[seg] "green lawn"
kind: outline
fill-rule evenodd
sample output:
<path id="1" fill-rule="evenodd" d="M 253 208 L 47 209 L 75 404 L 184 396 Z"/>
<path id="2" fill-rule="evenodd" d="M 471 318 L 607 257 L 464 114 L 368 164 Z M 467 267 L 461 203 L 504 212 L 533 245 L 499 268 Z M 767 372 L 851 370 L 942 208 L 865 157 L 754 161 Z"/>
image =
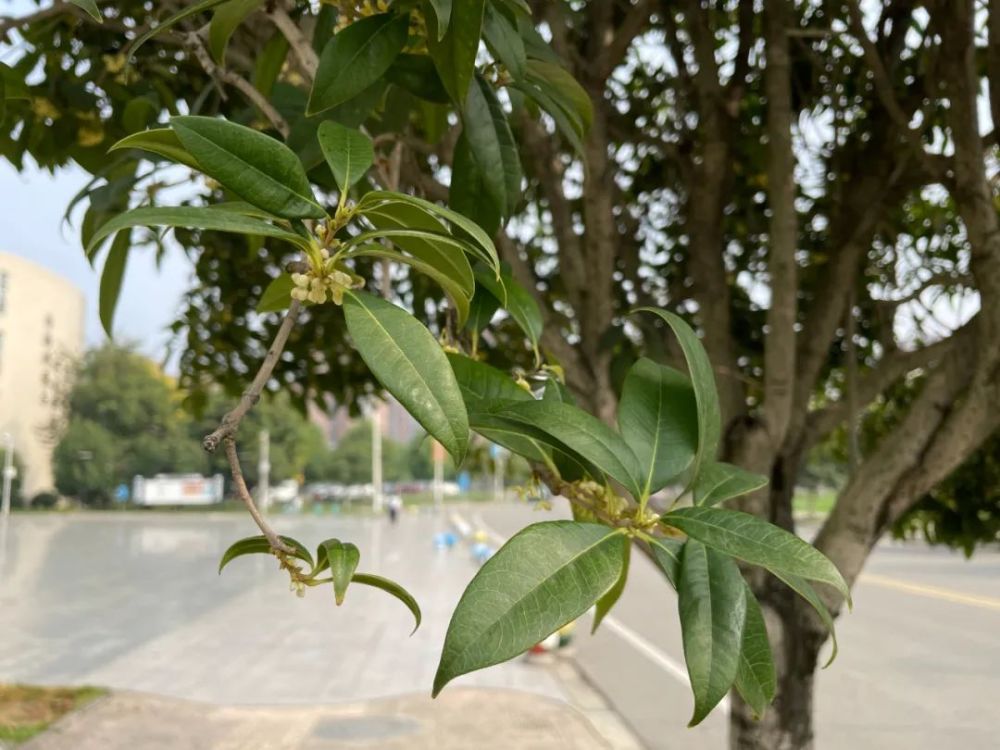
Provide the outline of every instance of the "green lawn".
<path id="1" fill-rule="evenodd" d="M 793 509 L 796 514 L 827 515 L 832 509 L 836 500 L 837 491 L 830 489 L 822 489 L 815 491 L 798 488 L 793 499 Z"/>
<path id="2" fill-rule="evenodd" d="M 93 687 L 67 688 L 56 688 L 0 684 L 0 742 L 19 743 L 24 742 L 45 730 L 50 724 L 66 714 L 105 694 L 106 690 Z"/>

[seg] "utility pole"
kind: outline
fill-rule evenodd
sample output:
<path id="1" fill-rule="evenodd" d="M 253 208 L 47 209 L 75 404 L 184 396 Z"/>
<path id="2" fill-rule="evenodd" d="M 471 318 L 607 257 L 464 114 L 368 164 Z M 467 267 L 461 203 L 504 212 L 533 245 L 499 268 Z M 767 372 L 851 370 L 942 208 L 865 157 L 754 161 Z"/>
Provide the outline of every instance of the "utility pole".
<path id="1" fill-rule="evenodd" d="M 372 508 L 373 512 L 380 513 L 383 505 L 383 473 L 382 450 L 382 404 L 379 400 L 373 404 L 373 410 L 371 415 L 372 449 L 372 483 L 373 487 Z"/>
<path id="2" fill-rule="evenodd" d="M 269 431 L 265 429 L 260 431 L 259 438 L 258 485 L 258 496 L 257 500 L 261 510 L 266 512 L 269 504 L 270 469 L 271 467 L 269 458 L 270 446 Z"/>
<path id="3" fill-rule="evenodd" d="M 497 444 L 491 444 L 490 449 L 490 454 L 494 461 L 493 482 L 493 498 L 495 502 L 503 500 L 504 496 L 505 469 L 507 454 L 506 450 Z"/>
<path id="4" fill-rule="evenodd" d="M 0 500 L 0 515 L 5 519 L 9 516 L 10 512 L 12 483 L 16 475 L 16 470 L 13 464 L 14 445 L 14 436 L 10 433 L 4 433 L 4 439 L 5 453 L 2 480 L 2 500 Z"/>

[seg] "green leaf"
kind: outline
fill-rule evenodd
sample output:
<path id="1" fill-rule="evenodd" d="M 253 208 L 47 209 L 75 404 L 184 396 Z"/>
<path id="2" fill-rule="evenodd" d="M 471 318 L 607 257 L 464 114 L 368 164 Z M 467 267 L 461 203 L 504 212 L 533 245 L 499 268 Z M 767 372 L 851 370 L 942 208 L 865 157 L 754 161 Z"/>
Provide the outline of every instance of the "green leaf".
<path id="1" fill-rule="evenodd" d="M 409 14 L 384 13 L 364 18 L 342 29 L 326 44 L 321 55 L 307 106 L 307 115 L 314 115 L 350 100 L 375 83 L 384 75 L 405 45 L 408 37 Z"/>
<path id="2" fill-rule="evenodd" d="M 513 22 L 501 11 L 492 5 L 486 5 L 483 26 L 483 34 L 486 42 L 495 58 L 506 67 L 514 79 L 519 79 L 525 76 L 527 68 L 527 57 L 524 44 Z"/>
<path id="3" fill-rule="evenodd" d="M 449 235 L 420 230 L 406 229 L 380 229 L 357 235 L 342 245 L 347 257 L 366 254 L 371 255 L 372 240 L 386 239 L 415 256 L 422 255 L 424 262 L 438 269 L 440 273 L 453 279 L 469 298 L 466 275 L 472 268 L 466 269 L 468 262 L 462 253 L 474 253 L 472 246 Z"/>
<path id="4" fill-rule="evenodd" d="M 491 86 L 482 77 L 478 76 L 469 88 L 462 113 L 463 133 L 484 184 L 485 190 L 494 205 L 505 218 L 511 216 L 520 200 L 522 172 L 516 146 L 505 114 Z"/>
<path id="5" fill-rule="evenodd" d="M 386 72 L 385 76 L 387 80 L 421 99 L 438 104 L 450 104 L 451 100 L 433 62 L 429 56 L 401 53 Z"/>
<path id="6" fill-rule="evenodd" d="M 584 145 L 581 133 L 583 129 L 582 122 L 569 114 L 550 96 L 536 86 L 530 84 L 525 81 L 512 83 L 511 88 L 522 92 L 550 115 L 559 131 L 579 156 L 584 157 Z"/>
<path id="7" fill-rule="evenodd" d="M 730 464 L 722 462 L 707 462 L 703 467 L 693 487 L 694 501 L 695 505 L 716 505 L 728 499 L 749 493 L 766 485 L 768 481 L 765 476 L 749 472 Z"/>
<path id="8" fill-rule="evenodd" d="M 466 254 L 472 254 L 479 258 L 479 253 L 463 242 L 456 240 L 447 234 L 447 229 L 435 216 L 424 209 L 409 203 L 395 201 L 382 203 L 364 211 L 365 218 L 379 230 L 401 230 L 388 237 L 393 243 L 450 281 L 449 287 L 439 281 L 451 297 L 459 314 L 460 324 L 464 324 L 469 312 L 470 301 L 475 290 L 474 276 Z M 411 230 L 419 230 L 416 234 Z"/>
<path id="9" fill-rule="evenodd" d="M 480 332 L 489 326 L 500 306 L 500 302 L 491 294 L 481 286 L 477 286 L 471 302 L 469 318 L 466 325 L 467 329 Z"/>
<path id="10" fill-rule="evenodd" d="M 185 7 L 155 26 L 149 29 L 134 40 L 126 51 L 126 56 L 130 61 L 141 46 L 154 37 L 185 19 L 206 11 L 227 1 L 225 0 L 202 0 Z"/>
<path id="11" fill-rule="evenodd" d="M 686 469 L 694 458 L 698 443 L 697 415 L 694 391 L 688 378 L 676 370 L 642 357 L 632 366 L 625 378 L 618 414 L 618 422 L 622 436 L 635 453 L 644 471 L 643 492 L 646 496 L 664 487 Z"/>
<path id="12" fill-rule="evenodd" d="M 571 74 L 562 66 L 553 62 L 534 59 L 527 63 L 527 79 L 552 99 L 572 120 L 580 137 L 584 136 L 591 126 L 593 119 L 593 105 L 588 94 Z"/>
<path id="13" fill-rule="evenodd" d="M 120 140 L 111 147 L 109 151 L 128 149 L 138 149 L 155 153 L 170 160 L 200 171 L 201 167 L 197 161 L 184 147 L 174 131 L 168 128 L 156 128 L 134 133 Z"/>
<path id="14" fill-rule="evenodd" d="M 482 414 L 482 410 L 504 401 L 533 401 L 533 396 L 515 383 L 507 374 L 493 367 L 460 354 L 448 353 L 448 357 L 469 413 L 470 425 L 477 433 L 517 454 L 536 461 L 546 461 L 548 454 L 545 448 L 533 437 L 524 435 L 522 430 L 515 424 L 513 431 L 507 422 Z"/>
<path id="15" fill-rule="evenodd" d="M 386 191 L 370 191 L 358 202 L 356 210 L 363 214 L 376 207 L 383 209 L 390 203 L 404 203 L 419 208 L 437 218 L 449 223 L 453 232 L 459 230 L 469 237 L 471 243 L 476 249 L 476 255 L 499 275 L 500 271 L 500 261 L 492 239 L 474 222 L 453 210 L 410 195 Z"/>
<path id="16" fill-rule="evenodd" d="M 504 307 L 528 338 L 538 359 L 538 344 L 543 328 L 541 311 L 533 296 L 508 273 L 504 270 L 499 281 L 481 269 L 476 269 L 476 282 L 484 287 L 495 297 L 501 301 Z"/>
<path id="17" fill-rule="evenodd" d="M 731 558 L 690 538 L 684 546 L 678 586 L 678 602 L 685 658 L 695 702 L 694 712 L 689 727 L 699 724 L 727 693 L 735 680 L 739 667 L 743 625 L 746 615 L 745 583 L 737 565 Z"/>
<path id="18" fill-rule="evenodd" d="M 456 143 L 453 159 L 448 201 L 451 208 L 472 220 L 491 236 L 495 235 L 500 228 L 503 212 L 502 207 L 497 205 L 488 194 L 484 177 L 471 151 L 467 138 L 463 132 Z"/>
<path id="19" fill-rule="evenodd" d="M 232 544 L 224 553 L 219 563 L 219 573 L 231 561 L 238 557 L 249 554 L 270 554 L 272 550 L 266 537 L 259 535 L 242 539 Z M 293 550 L 292 556 L 306 563 L 310 569 L 314 566 L 312 555 L 301 543 L 294 539 L 286 536 L 279 536 L 281 540 Z"/>
<path id="20" fill-rule="evenodd" d="M 213 58 L 220 64 L 224 64 L 226 50 L 230 37 L 249 15 L 264 4 L 264 0 L 229 0 L 217 8 L 209 25 L 208 46 Z"/>
<path id="21" fill-rule="evenodd" d="M 272 214 L 286 218 L 322 218 L 326 216 L 324 209 L 316 202 L 303 166 L 294 152 L 281 142 L 253 129 L 218 118 L 194 116 L 171 117 L 171 126 L 184 146 L 196 159 L 202 171 L 248 202 Z"/>
<path id="22" fill-rule="evenodd" d="M 586 611 L 620 579 L 623 563 L 623 548 L 629 541 L 620 531 L 602 525 L 564 521 L 552 521 L 530 525 L 513 537 L 485 563 L 467 587 L 454 612 L 447 633 L 432 693 L 436 697 L 447 683 L 458 676 L 502 662 L 520 654 Z"/>
<path id="23" fill-rule="evenodd" d="M 482 406 L 500 401 L 526 401 L 533 400 L 533 395 L 517 385 L 511 377 L 496 368 L 461 354 L 449 353 L 447 356 L 457 380 L 467 407 L 471 411 L 477 410 Z"/>
<path id="24" fill-rule="evenodd" d="M 642 471 L 634 454 L 618 433 L 598 419 L 576 407 L 559 402 L 533 400 L 516 403 L 502 404 L 489 411 L 496 416 L 515 421 L 541 431 L 553 441 L 555 447 L 577 456 L 592 464 L 618 482 L 638 499 L 641 492 L 639 481 Z"/>
<path id="25" fill-rule="evenodd" d="M 317 137 L 325 158 L 341 191 L 347 191 L 362 178 L 374 161 L 374 152 L 371 139 L 360 131 L 346 127 L 334 121 L 325 121 L 319 125 Z"/>
<path id="26" fill-rule="evenodd" d="M 131 244 L 130 231 L 121 231 L 116 235 L 104 264 L 100 281 L 99 302 L 99 312 L 101 323 L 108 337 L 112 338 L 112 323 L 120 293 L 122 281 Z"/>
<path id="27" fill-rule="evenodd" d="M 407 312 L 389 302 L 369 294 L 358 292 L 345 295 L 344 305 L 347 327 L 356 349 L 377 379 L 431 435 L 441 443 L 459 465 L 464 458 L 469 440 L 469 426 L 465 407 L 460 390 L 447 358 L 438 343 L 426 328 Z"/>
<path id="28" fill-rule="evenodd" d="M 352 250 L 344 257 L 348 258 L 367 257 L 383 258 L 405 264 L 426 275 L 437 283 L 445 292 L 456 310 L 458 324 L 463 325 L 468 316 L 470 307 L 471 293 L 462 283 L 449 274 L 450 267 L 443 269 L 418 257 L 406 255 L 394 249 L 390 249 L 376 244 L 368 244 Z M 456 255 L 460 259 L 464 260 L 464 256 Z"/>
<path id="29" fill-rule="evenodd" d="M 751 564 L 765 568 L 776 574 L 785 574 L 825 583 L 835 588 L 850 602 L 849 588 L 834 564 L 816 548 L 793 534 L 750 514 L 725 509 L 700 506 L 680 508 L 661 516 L 661 522 L 680 530 L 690 537 L 716 549 Z"/>
<path id="30" fill-rule="evenodd" d="M 425 13 L 425 17 L 428 22 L 428 30 L 434 29 L 430 35 L 434 40 L 439 41 L 443 38 L 448 29 L 452 11 L 453 0 L 428 0 L 425 6 L 431 10 L 431 14 Z M 433 17 L 433 23 L 430 22 Z"/>
<path id="31" fill-rule="evenodd" d="M 68 1 L 85 11 L 93 20 L 99 24 L 103 23 L 104 19 L 95 1 L 93 0 L 70 0 Z"/>
<path id="32" fill-rule="evenodd" d="M 671 585 L 676 589 L 679 581 L 682 551 L 686 541 L 668 537 L 657 537 L 650 539 L 649 544 L 655 561 L 665 575 Z"/>
<path id="33" fill-rule="evenodd" d="M 285 309 L 291 304 L 291 292 L 294 287 L 290 274 L 283 273 L 271 281 L 264 291 L 255 310 L 259 313 L 277 312 Z"/>
<path id="34" fill-rule="evenodd" d="M 253 86 L 267 97 L 271 96 L 272 90 L 286 59 L 289 48 L 288 40 L 280 32 L 276 32 L 267 42 L 256 58 L 252 80 Z"/>
<path id="35" fill-rule="evenodd" d="M 831 634 L 832 650 L 829 658 L 824 667 L 828 667 L 835 659 L 839 650 L 836 635 L 834 623 L 829 611 L 811 584 L 802 577 L 784 572 L 771 569 L 770 572 L 791 588 L 812 606 Z"/>
<path id="36" fill-rule="evenodd" d="M 343 543 L 336 539 L 329 539 L 321 542 L 317 555 L 317 570 L 330 569 L 335 596 L 335 601 L 338 606 L 342 604 L 348 586 L 352 579 L 360 559 L 360 553 L 357 547 L 351 543 Z"/>
<path id="37" fill-rule="evenodd" d="M 275 226 L 259 219 L 230 212 L 200 207 L 179 207 L 173 208 L 145 207 L 131 210 L 116 216 L 104 224 L 100 228 L 90 239 L 87 246 L 87 254 L 90 255 L 103 239 L 120 230 L 138 226 L 155 226 L 182 227 L 268 237 L 286 241 L 304 249 L 308 246 L 308 241 L 298 235 Z"/>
<path id="38" fill-rule="evenodd" d="M 752 709 L 756 718 L 761 718 L 774 697 L 776 689 L 775 667 L 762 611 L 749 586 L 744 583 L 744 591 L 746 602 L 746 613 L 743 627 L 739 666 L 734 685 L 743 699 Z"/>
<path id="39" fill-rule="evenodd" d="M 32 99 L 32 94 L 25 80 L 24 73 L 17 70 L 4 63 L 0 63 L 0 77 L 4 82 L 4 97 L 9 100 L 18 99 Z"/>
<path id="40" fill-rule="evenodd" d="M 624 590 L 628 575 L 630 560 L 631 544 L 626 543 L 622 549 L 623 557 L 621 574 L 613 586 L 596 602 L 591 633 L 595 633 L 601 623 L 617 602 Z"/>
<path id="41" fill-rule="evenodd" d="M 436 39 L 432 33 L 427 40 L 428 49 L 441 77 L 443 83 L 453 101 L 460 105 L 464 102 L 473 76 L 483 23 L 485 0 L 464 0 L 453 5 L 450 21 L 446 33 L 440 39 Z"/>
<path id="42" fill-rule="evenodd" d="M 678 316 L 663 309 L 644 307 L 633 312 L 648 312 L 658 316 L 668 324 L 673 331 L 680 345 L 686 360 L 697 403 L 698 427 L 698 447 L 692 466 L 692 477 L 696 480 L 704 464 L 715 459 L 721 435 L 721 414 L 712 366 L 707 354 L 695 332 Z"/>
<path id="43" fill-rule="evenodd" d="M 393 596 L 399 600 L 408 608 L 415 618 L 415 626 L 411 634 L 417 630 L 421 623 L 421 611 L 417 602 L 404 588 L 394 581 L 373 574 L 355 573 L 352 577 L 352 582 L 377 588 Z"/>

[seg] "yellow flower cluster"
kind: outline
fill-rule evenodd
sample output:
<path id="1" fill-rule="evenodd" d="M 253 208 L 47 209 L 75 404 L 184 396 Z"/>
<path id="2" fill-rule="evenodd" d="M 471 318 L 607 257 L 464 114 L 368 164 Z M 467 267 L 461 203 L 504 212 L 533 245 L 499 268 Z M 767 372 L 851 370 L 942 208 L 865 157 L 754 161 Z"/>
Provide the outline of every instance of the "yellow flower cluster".
<path id="1" fill-rule="evenodd" d="M 319 264 L 314 264 L 308 273 L 295 273 L 291 276 L 294 286 L 291 292 L 291 298 L 301 301 L 322 304 L 329 299 L 338 305 L 342 304 L 344 294 L 347 290 L 364 287 L 364 278 L 336 267 L 335 263 L 330 259 L 329 251 L 324 248 L 319 251 L 323 262 Z"/>

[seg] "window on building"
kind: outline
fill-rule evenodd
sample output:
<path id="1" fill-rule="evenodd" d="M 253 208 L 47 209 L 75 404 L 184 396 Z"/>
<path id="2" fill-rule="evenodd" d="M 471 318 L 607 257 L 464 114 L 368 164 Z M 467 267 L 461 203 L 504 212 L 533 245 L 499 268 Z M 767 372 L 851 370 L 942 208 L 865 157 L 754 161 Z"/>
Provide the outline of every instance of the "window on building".
<path id="1" fill-rule="evenodd" d="M 8 275 L 6 271 L 0 271 L 0 313 L 4 312 L 7 292 L 8 280 Z"/>

